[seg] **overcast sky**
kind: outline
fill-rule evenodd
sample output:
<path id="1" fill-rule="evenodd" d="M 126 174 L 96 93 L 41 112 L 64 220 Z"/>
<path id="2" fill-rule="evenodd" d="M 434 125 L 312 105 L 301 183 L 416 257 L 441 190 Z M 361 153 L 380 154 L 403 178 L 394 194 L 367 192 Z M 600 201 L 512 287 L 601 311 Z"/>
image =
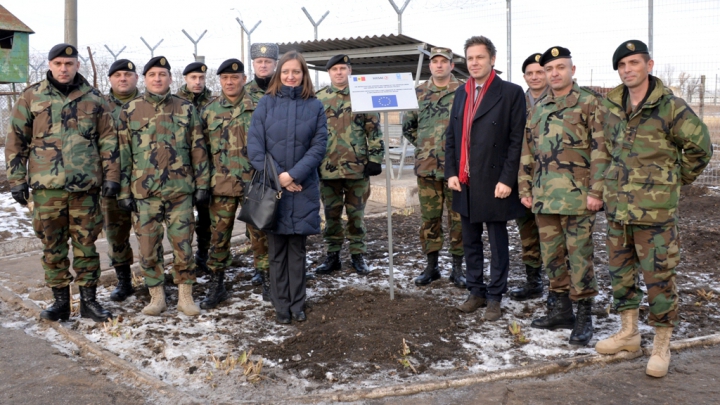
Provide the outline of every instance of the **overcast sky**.
<path id="1" fill-rule="evenodd" d="M 111 58 L 104 45 L 116 52 L 127 46 L 121 56 L 142 65 L 150 58 L 150 52 L 140 39 L 141 35 L 152 45 L 163 39 L 155 54 L 166 56 L 174 67 L 181 67 L 192 61 L 193 45 L 180 30 L 184 29 L 196 39 L 204 30 L 208 31 L 198 45 L 198 53 L 205 56 L 208 65 L 214 68 L 229 57 L 247 58 L 240 54 L 240 26 L 235 20 L 239 15 L 249 28 L 262 19 L 252 36 L 253 42 L 292 42 L 313 40 L 313 27 L 301 10 L 303 5 L 317 21 L 326 10 L 331 12 L 318 28 L 320 39 L 397 33 L 397 15 L 387 0 L 355 0 L 333 1 L 307 0 L 233 0 L 125 0 L 116 2 L 105 0 L 78 0 L 78 38 L 81 51 L 89 45 L 98 58 Z M 611 65 L 612 54 L 618 45 L 628 39 L 648 40 L 648 0 L 512 0 L 512 81 L 523 85 L 521 64 L 529 54 L 558 45 L 571 49 L 577 69 L 576 76 L 581 84 L 588 85 L 592 74 L 593 84 L 609 87 L 618 84 L 619 80 Z M 720 72 L 720 0 L 654 0 L 654 37 L 656 66 L 673 63 L 677 72 L 686 71 L 694 75 L 708 75 L 708 90 L 712 90 L 715 75 Z M 461 55 L 463 41 L 471 35 L 484 35 L 493 40 L 498 50 L 496 68 L 507 72 L 506 0 L 411 0 L 403 16 L 403 33 L 430 44 L 450 47 Z M 64 0 L 3 0 L 1 4 L 36 32 L 30 38 L 31 53 L 46 54 L 51 47 L 64 39 Z M 405 0 L 396 0 L 399 7 Z"/>

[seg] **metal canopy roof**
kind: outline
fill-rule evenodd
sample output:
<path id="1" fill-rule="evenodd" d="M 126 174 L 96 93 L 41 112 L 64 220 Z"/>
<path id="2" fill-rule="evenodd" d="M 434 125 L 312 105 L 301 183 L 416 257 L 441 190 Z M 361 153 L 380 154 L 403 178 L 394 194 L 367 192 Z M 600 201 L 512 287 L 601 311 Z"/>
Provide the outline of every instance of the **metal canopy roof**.
<path id="1" fill-rule="evenodd" d="M 433 45 L 402 34 L 398 35 L 391 34 L 387 35 L 337 39 L 329 39 L 279 44 L 279 50 L 281 54 L 291 50 L 300 51 L 312 69 L 325 71 L 325 65 L 330 58 L 338 54 L 347 54 L 351 60 L 353 74 L 374 74 L 410 72 L 416 74 L 419 62 L 422 62 L 420 78 L 425 81 L 431 74 L 428 64 L 424 62 L 428 58 Z M 465 58 L 454 53 L 455 73 L 467 78 L 467 69 Z"/>
<path id="2" fill-rule="evenodd" d="M 13 31 L 26 32 L 31 34 L 35 32 L 31 29 L 11 13 L 4 7 L 0 4 L 0 29 L 4 30 Z"/>

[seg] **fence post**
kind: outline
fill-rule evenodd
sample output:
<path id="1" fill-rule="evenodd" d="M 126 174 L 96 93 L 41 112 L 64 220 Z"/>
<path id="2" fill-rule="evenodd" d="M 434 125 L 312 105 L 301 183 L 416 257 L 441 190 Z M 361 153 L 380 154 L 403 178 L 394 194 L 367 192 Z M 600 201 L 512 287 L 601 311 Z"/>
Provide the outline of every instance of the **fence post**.
<path id="1" fill-rule="evenodd" d="M 701 75 L 699 94 L 699 116 L 701 120 L 704 120 L 705 94 L 705 87 L 706 77 L 705 75 Z"/>

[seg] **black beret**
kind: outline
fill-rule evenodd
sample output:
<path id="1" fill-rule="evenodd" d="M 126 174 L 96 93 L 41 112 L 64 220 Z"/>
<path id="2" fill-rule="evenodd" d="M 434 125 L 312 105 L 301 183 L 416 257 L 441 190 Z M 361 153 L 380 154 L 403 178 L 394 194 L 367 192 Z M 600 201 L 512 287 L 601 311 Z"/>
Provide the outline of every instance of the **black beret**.
<path id="1" fill-rule="evenodd" d="M 206 73 L 207 69 L 207 67 L 204 63 L 200 62 L 192 62 L 186 66 L 182 73 L 182 75 L 186 75 L 193 72 L 204 73 Z"/>
<path id="2" fill-rule="evenodd" d="M 108 76 L 112 76 L 115 72 L 120 71 L 127 71 L 136 72 L 136 67 L 134 63 L 127 59 L 121 59 L 114 62 L 111 66 L 108 72 Z"/>
<path id="3" fill-rule="evenodd" d="M 221 64 L 217 71 L 217 75 L 224 73 L 244 73 L 244 66 L 242 62 L 238 59 L 233 58 L 225 61 Z"/>
<path id="4" fill-rule="evenodd" d="M 549 49 L 544 53 L 542 55 L 539 61 L 540 65 L 543 66 L 547 63 L 553 60 L 563 58 L 571 58 L 571 54 L 569 49 L 558 46 Z"/>
<path id="5" fill-rule="evenodd" d="M 348 56 L 343 54 L 338 55 L 334 56 L 326 63 L 326 69 L 328 70 L 334 66 L 338 64 L 344 64 L 349 65 L 351 64 L 350 60 Z"/>
<path id="6" fill-rule="evenodd" d="M 154 67 L 161 67 L 167 69 L 169 72 L 171 68 L 169 63 L 165 57 L 163 56 L 158 56 L 151 59 L 150 59 L 144 67 L 142 74 L 144 75 L 148 72 L 147 71 Z"/>
<path id="7" fill-rule="evenodd" d="M 540 63 L 540 58 L 541 60 L 542 54 L 540 53 L 535 53 L 531 55 L 523 62 L 522 67 L 522 71 L 524 75 L 527 66 L 534 63 Z"/>
<path id="8" fill-rule="evenodd" d="M 625 57 L 636 54 L 645 54 L 649 55 L 649 49 L 645 43 L 639 40 L 629 40 L 620 45 L 616 50 L 613 55 L 612 63 L 614 70 L 618 70 L 619 61 Z"/>
<path id="9" fill-rule="evenodd" d="M 48 54 L 48 60 L 52 60 L 58 57 L 63 57 L 78 58 L 78 52 L 76 48 L 72 45 L 66 43 L 62 43 L 52 47 Z"/>

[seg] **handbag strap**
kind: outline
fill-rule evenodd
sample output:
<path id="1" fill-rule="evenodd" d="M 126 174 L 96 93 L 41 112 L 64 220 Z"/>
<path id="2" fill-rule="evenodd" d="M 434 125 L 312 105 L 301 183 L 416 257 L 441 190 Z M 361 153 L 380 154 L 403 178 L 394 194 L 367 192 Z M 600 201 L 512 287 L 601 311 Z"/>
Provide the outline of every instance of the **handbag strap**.
<path id="1" fill-rule="evenodd" d="M 265 173 L 268 173 L 267 167 L 269 162 L 270 168 L 270 170 L 272 174 L 272 180 L 274 181 L 276 189 L 279 193 L 282 193 L 282 188 L 280 185 L 279 178 L 276 170 L 275 163 L 275 162 L 272 157 L 267 151 L 266 153 L 265 168 Z"/>

